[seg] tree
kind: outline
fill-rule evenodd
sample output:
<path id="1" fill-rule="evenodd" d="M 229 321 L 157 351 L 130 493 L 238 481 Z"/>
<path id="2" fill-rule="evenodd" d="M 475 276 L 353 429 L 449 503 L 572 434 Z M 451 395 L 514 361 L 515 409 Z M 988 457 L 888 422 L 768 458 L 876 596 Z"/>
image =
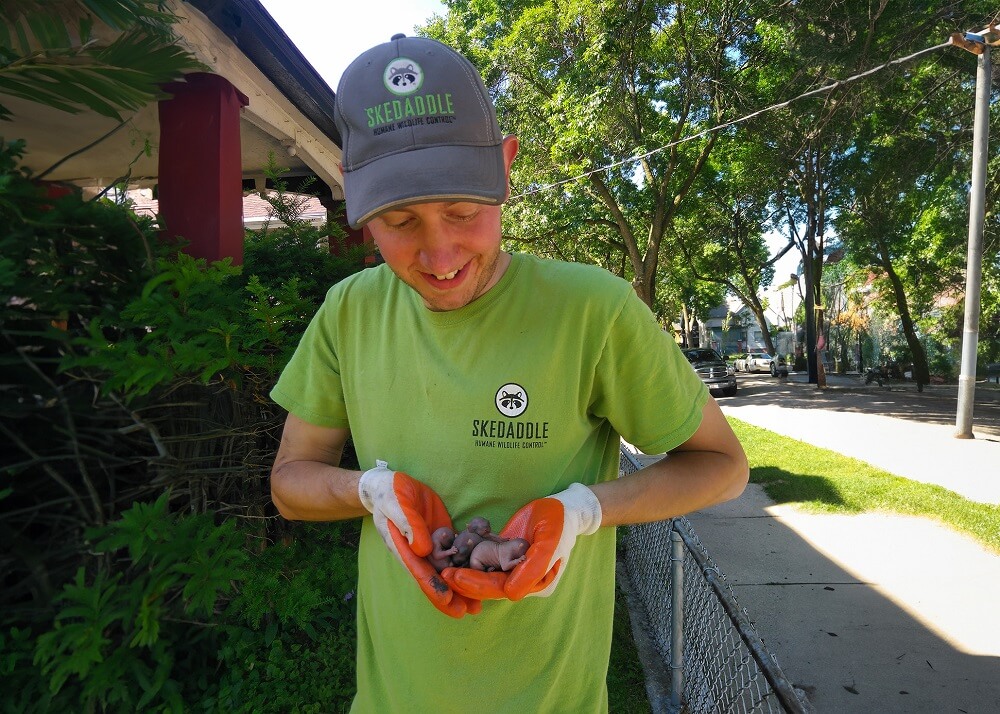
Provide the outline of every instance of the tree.
<path id="1" fill-rule="evenodd" d="M 639 296 L 650 306 L 656 305 L 659 267 L 665 259 L 662 248 L 719 138 L 717 132 L 700 133 L 738 112 L 740 93 L 733 90 L 743 37 L 753 29 L 753 3 L 697 1 L 673 2 L 582 0 L 445 0 L 449 16 L 432 21 L 425 32 L 459 48 L 477 63 L 493 92 L 502 126 L 523 138 L 512 181 L 519 200 L 511 201 L 506 229 L 509 242 L 561 256 L 595 262 L 632 281 Z"/>
<path id="2" fill-rule="evenodd" d="M 765 314 L 767 306 L 759 295 L 760 289 L 771 284 L 775 270 L 762 232 L 768 221 L 768 204 L 775 186 L 773 181 L 759 173 L 758 167 L 769 162 L 760 155 L 765 148 L 757 144 L 745 143 L 731 136 L 724 136 L 713 152 L 708 169 L 703 173 L 693 194 L 696 198 L 675 222 L 675 239 L 668 246 L 684 255 L 691 275 L 699 281 L 717 284 L 723 291 L 739 298 L 753 316 L 761 331 L 768 353 L 776 354 Z"/>
<path id="3" fill-rule="evenodd" d="M 769 26 L 760 30 L 760 52 L 765 59 L 761 88 L 779 88 L 774 96 L 817 93 L 767 115 L 750 128 L 764 141 L 778 144 L 784 164 L 768 167 L 771 171 L 787 177 L 786 187 L 776 195 L 775 206 L 783 208 L 784 219 L 777 224 L 801 254 L 806 287 L 807 341 L 811 382 L 821 382 L 816 359 L 816 339 L 823 329 L 822 274 L 834 220 L 851 206 L 843 197 L 853 192 L 846 167 L 866 145 L 859 128 L 884 103 L 913 100 L 907 64 L 864 75 L 863 81 L 834 82 L 854 77 L 879 65 L 880 60 L 900 58 L 929 46 L 928 38 L 943 40 L 960 24 L 969 20 L 970 14 L 961 14 L 955 6 L 902 7 L 888 3 L 818 1 L 785 4 L 767 19 Z"/>
<path id="4" fill-rule="evenodd" d="M 523 138 L 504 230 L 508 245 L 567 259 L 596 263 L 626 278 L 665 321 L 680 313 L 684 332 L 704 310 L 692 285 L 703 280 L 742 298 L 762 323 L 763 306 L 755 296 L 771 280 L 770 267 L 783 251 L 796 249 L 802 259 L 810 381 L 821 382 L 815 344 L 830 325 L 824 316 L 823 267 L 833 248 L 844 247 L 847 261 L 875 275 L 879 295 L 894 297 L 873 305 L 892 305 L 914 351 L 931 330 L 957 329 L 954 308 L 931 319 L 909 318 L 901 305 L 922 316 L 933 281 L 901 267 L 940 258 L 945 269 L 933 279 L 949 277 L 957 247 L 931 236 L 964 236 L 962 187 L 947 183 L 967 174 L 968 148 L 948 141 L 965 138 L 969 123 L 971 66 L 958 49 L 908 57 L 945 40 L 956 29 L 984 27 L 995 17 L 985 2 L 909 6 L 853 0 L 804 0 L 795 3 L 663 2 L 593 0 L 445 0 L 448 17 L 433 19 L 425 32 L 459 48 L 479 66 L 496 100 L 502 126 Z M 996 179 L 988 187 L 982 322 L 994 336 L 1000 329 L 1000 304 L 987 287 L 998 282 Z M 934 166 L 880 183 L 867 174 L 877 167 L 891 175 L 893 145 L 903 159 L 929 159 Z M 872 231 L 889 241 L 897 284 L 883 261 L 862 259 L 863 250 L 877 247 Z M 768 228 L 787 236 L 787 247 L 769 258 L 759 244 Z M 933 211 L 915 211 L 893 203 L 893 196 L 909 193 Z M 925 154 L 907 135 L 924 132 L 937 153 Z M 946 78 L 962 61 L 967 67 L 963 80 Z M 1000 350 L 984 339 L 982 354 Z M 853 216 L 869 223 L 866 236 Z"/>
<path id="5" fill-rule="evenodd" d="M 966 200 L 970 163 L 975 64 L 964 51 L 951 50 L 921 64 L 886 75 L 876 91 L 859 96 L 864 108 L 854 123 L 858 134 L 852 153 L 843 160 L 843 177 L 836 200 L 839 208 L 836 224 L 852 262 L 873 276 L 873 283 L 882 303 L 897 315 L 919 389 L 929 382 L 930 372 L 924 340 L 934 325 L 919 316 L 934 315 L 933 322 L 941 322 L 934 305 L 942 296 L 960 294 L 964 288 L 965 249 L 968 217 Z"/>

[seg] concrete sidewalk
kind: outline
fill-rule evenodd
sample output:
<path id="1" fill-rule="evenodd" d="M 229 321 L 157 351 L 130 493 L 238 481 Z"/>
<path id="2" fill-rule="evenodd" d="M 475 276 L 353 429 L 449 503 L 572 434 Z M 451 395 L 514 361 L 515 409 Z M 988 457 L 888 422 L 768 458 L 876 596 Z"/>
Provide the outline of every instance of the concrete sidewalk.
<path id="1" fill-rule="evenodd" d="M 998 712 L 1000 704 L 1000 557 L 967 537 L 926 519 L 873 513 L 850 516 L 806 513 L 789 505 L 776 505 L 753 483 L 739 500 L 689 515 L 694 528 L 755 623 L 762 638 L 793 684 L 806 692 L 817 712 Z M 955 440 L 952 428 L 877 415 L 790 406 L 719 400 L 724 412 L 744 421 L 858 458 L 907 478 L 941 485 L 979 502 L 1000 504 L 1000 440 L 989 435 L 973 440 Z"/>

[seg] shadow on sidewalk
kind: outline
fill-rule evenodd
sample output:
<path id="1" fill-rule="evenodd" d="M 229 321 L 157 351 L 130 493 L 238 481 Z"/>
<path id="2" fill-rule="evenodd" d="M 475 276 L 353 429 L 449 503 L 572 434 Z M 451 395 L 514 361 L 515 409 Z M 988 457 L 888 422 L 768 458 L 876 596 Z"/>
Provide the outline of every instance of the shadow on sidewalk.
<path id="1" fill-rule="evenodd" d="M 988 604 L 995 596 L 993 573 L 968 570 L 968 561 L 955 557 L 949 541 L 934 530 L 941 527 L 920 519 L 901 517 L 886 527 L 883 516 L 868 514 L 853 516 L 804 514 L 789 506 L 776 506 L 756 484 L 751 484 L 741 499 L 688 515 L 697 533 L 755 623 L 760 636 L 794 685 L 805 691 L 818 712 L 996 712 L 1000 701 L 1000 656 L 1000 627 Z M 912 614 L 911 609 L 941 632 L 948 632 L 948 640 Z M 1000 578 L 1000 559 L 990 556 Z"/>

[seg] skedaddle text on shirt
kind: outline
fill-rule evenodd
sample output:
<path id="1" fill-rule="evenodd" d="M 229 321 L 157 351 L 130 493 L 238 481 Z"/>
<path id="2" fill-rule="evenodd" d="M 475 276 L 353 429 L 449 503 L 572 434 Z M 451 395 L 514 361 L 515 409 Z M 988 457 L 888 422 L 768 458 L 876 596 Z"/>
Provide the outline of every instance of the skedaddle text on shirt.
<path id="1" fill-rule="evenodd" d="M 482 420 L 474 419 L 472 437 L 495 439 L 511 439 L 524 440 L 539 439 L 544 440 L 548 439 L 549 422 L 530 422 L 494 420 Z"/>

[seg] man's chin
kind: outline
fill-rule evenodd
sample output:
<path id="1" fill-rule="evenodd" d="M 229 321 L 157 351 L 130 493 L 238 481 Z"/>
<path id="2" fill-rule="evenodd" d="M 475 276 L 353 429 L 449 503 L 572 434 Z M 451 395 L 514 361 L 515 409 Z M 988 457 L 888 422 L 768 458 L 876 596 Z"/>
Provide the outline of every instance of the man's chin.
<path id="1" fill-rule="evenodd" d="M 477 296 L 457 295 L 450 295 L 444 296 L 439 294 L 433 295 L 420 294 L 426 308 L 431 311 L 438 312 L 442 312 L 456 310 L 464 307 L 474 301 Z"/>

